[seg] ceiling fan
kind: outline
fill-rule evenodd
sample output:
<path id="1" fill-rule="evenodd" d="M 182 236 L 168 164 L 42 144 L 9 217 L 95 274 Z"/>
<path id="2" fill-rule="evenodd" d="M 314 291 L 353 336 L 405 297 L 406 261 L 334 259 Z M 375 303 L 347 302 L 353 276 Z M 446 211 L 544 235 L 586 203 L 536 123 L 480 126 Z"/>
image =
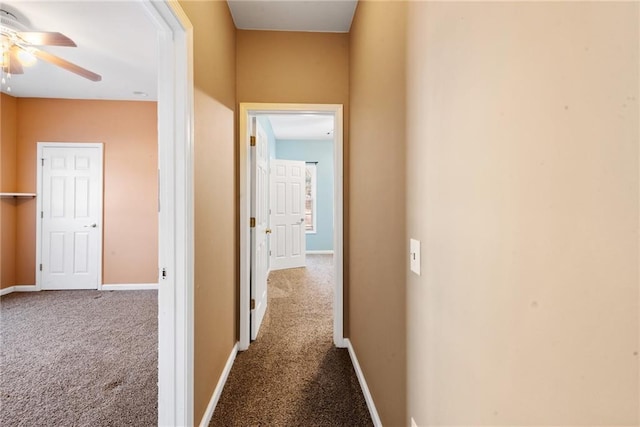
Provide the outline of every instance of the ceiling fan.
<path id="1" fill-rule="evenodd" d="M 2 51 L 2 72 L 9 74 L 24 74 L 24 68 L 34 64 L 38 59 L 48 62 L 92 81 L 97 82 L 102 80 L 101 76 L 75 64 L 38 48 L 37 46 L 51 46 L 78 47 L 73 40 L 59 32 L 50 32 L 28 31 L 18 20 L 15 13 L 0 8 L 0 44 Z"/>

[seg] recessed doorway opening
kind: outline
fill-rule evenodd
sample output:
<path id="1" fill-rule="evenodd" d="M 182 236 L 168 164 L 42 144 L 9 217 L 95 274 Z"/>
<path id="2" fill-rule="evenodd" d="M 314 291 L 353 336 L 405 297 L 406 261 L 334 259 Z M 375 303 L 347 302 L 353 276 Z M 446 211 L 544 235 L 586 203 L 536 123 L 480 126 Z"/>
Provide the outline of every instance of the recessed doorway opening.
<path id="1" fill-rule="evenodd" d="M 270 150 L 267 143 L 259 142 L 266 137 L 258 133 L 265 133 L 259 119 L 269 117 L 275 121 L 280 117 L 295 115 L 326 117 L 332 125 L 330 129 L 325 129 L 323 139 L 333 141 L 332 169 L 333 173 L 333 196 L 331 250 L 334 256 L 333 339 L 335 347 L 346 347 L 343 330 L 343 106 L 334 104 L 265 104 L 241 103 L 239 121 L 240 221 L 240 297 L 239 301 L 240 325 L 239 350 L 248 350 L 252 338 L 256 338 L 260 318 L 261 302 L 266 303 L 266 276 L 276 255 L 273 251 L 281 243 L 282 255 L 292 261 L 298 253 L 303 259 L 305 252 L 305 236 L 315 233 L 317 225 L 314 196 L 318 193 L 313 191 L 313 168 L 306 167 L 314 163 L 301 160 L 291 162 L 291 170 L 287 172 L 287 160 L 281 159 L 276 161 L 283 173 L 281 187 L 274 187 L 276 174 L 264 173 L 265 165 L 277 156 Z M 289 205 L 291 220 L 289 225 L 279 224 L 283 231 L 288 226 L 287 236 L 297 236 L 296 240 L 288 237 L 289 245 L 283 240 L 271 242 L 266 240 L 275 225 L 271 223 L 275 199 L 270 188 L 282 188 L 283 200 L 287 189 L 286 180 L 292 181 L 290 188 L 302 188 L 299 195 L 289 194 L 286 200 L 295 200 L 294 206 Z M 257 262 L 256 254 L 260 255 L 261 246 L 263 262 Z M 265 284 L 257 283 L 255 278 L 264 278 Z M 264 251 L 265 247 L 271 249 L 271 254 Z M 311 230 L 305 222 L 310 222 Z"/>

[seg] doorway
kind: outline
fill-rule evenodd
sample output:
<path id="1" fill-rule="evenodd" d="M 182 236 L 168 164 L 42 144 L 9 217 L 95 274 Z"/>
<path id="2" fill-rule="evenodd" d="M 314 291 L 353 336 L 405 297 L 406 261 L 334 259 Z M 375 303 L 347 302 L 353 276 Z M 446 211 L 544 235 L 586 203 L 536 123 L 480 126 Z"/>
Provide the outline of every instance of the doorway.
<path id="1" fill-rule="evenodd" d="M 334 147 L 334 220 L 333 243 L 334 259 L 333 342 L 336 347 L 346 347 L 343 329 L 343 248 L 344 244 L 343 225 L 343 106 L 336 104 L 279 104 L 257 103 L 241 103 L 239 114 L 239 142 L 240 208 L 240 279 L 239 318 L 240 330 L 239 350 L 249 349 L 251 333 L 250 317 L 251 313 L 251 220 L 252 195 L 251 186 L 251 140 L 254 118 L 260 115 L 295 114 L 333 115 L 335 128 L 333 133 Z"/>

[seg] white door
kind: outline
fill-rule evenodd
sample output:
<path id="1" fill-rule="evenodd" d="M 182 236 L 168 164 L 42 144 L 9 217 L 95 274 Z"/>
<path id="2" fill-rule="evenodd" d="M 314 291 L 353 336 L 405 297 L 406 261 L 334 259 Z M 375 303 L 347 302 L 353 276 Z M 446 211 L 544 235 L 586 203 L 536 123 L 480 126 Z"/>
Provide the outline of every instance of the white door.
<path id="1" fill-rule="evenodd" d="M 255 141 L 255 146 L 251 146 L 252 180 L 251 216 L 252 220 L 251 237 L 251 314 L 250 318 L 251 328 L 251 339 L 255 341 L 267 307 L 267 288 L 268 254 L 267 235 L 270 231 L 268 225 L 269 158 L 268 137 L 258 121 L 254 117 Z"/>
<path id="2" fill-rule="evenodd" d="M 41 225 L 41 253 L 39 270 L 41 271 L 41 289 L 48 290 L 75 289 L 98 289 L 101 267 L 102 197 L 102 174 L 103 169 L 101 144 L 85 144 L 81 146 L 74 144 L 57 144 L 53 146 L 40 145 L 41 191 L 40 215 Z"/>
<path id="3" fill-rule="evenodd" d="M 272 160 L 271 171 L 271 210 L 270 223 L 273 231 L 271 243 L 271 269 L 275 270 L 302 267 L 306 266 L 306 236 L 304 220 L 305 212 L 305 161 Z"/>

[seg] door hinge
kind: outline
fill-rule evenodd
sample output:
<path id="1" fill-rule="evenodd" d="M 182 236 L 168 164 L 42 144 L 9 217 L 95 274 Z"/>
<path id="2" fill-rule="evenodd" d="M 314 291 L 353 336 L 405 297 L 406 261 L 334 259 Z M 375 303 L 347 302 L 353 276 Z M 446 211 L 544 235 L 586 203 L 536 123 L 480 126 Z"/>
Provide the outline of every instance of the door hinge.
<path id="1" fill-rule="evenodd" d="M 251 136 L 250 139 L 250 146 L 255 147 L 256 145 L 256 138 L 255 136 Z"/>
<path id="2" fill-rule="evenodd" d="M 253 310 L 255 309 L 255 299 L 251 299 L 250 304 L 250 309 Z"/>
<path id="3" fill-rule="evenodd" d="M 41 211 L 41 219 L 43 219 L 44 218 L 43 213 L 43 211 Z"/>
<path id="4" fill-rule="evenodd" d="M 255 228 L 256 224 L 256 220 L 255 217 L 251 217 L 250 220 L 250 228 Z"/>
<path id="5" fill-rule="evenodd" d="M 166 269 L 164 267 L 162 270 L 161 276 L 163 280 L 166 279 L 167 275 Z"/>
<path id="6" fill-rule="evenodd" d="M 42 271 L 43 271 L 43 264 L 40 264 L 39 266 L 39 270 Z"/>
<path id="7" fill-rule="evenodd" d="M 45 159 L 43 158 L 41 158 L 41 165 L 44 166 Z"/>

